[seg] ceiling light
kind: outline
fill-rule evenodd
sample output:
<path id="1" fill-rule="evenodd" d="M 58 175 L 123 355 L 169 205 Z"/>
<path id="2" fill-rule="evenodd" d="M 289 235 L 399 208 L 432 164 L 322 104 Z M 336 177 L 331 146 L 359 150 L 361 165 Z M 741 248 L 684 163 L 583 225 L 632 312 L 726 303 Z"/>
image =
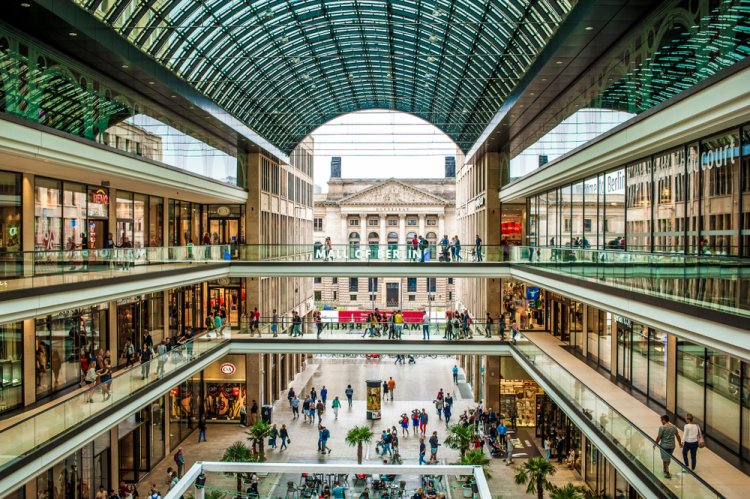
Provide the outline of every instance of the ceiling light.
<path id="1" fill-rule="evenodd" d="M 393 78 L 393 74 L 391 72 L 387 72 L 385 77 L 387 78 L 385 79 L 392 80 Z"/>
<path id="2" fill-rule="evenodd" d="M 75 32 L 70 32 L 67 34 L 71 37 L 76 37 L 77 35 L 77 33 Z"/>
<path id="3" fill-rule="evenodd" d="M 536 94 L 533 92 L 532 92 L 528 95 L 533 96 Z"/>
<path id="4" fill-rule="evenodd" d="M 309 80 L 310 77 L 309 74 L 306 73 L 302 75 L 303 80 Z"/>
<path id="5" fill-rule="evenodd" d="M 558 65 L 563 63 L 563 62 L 562 60 L 558 60 L 557 62 L 556 60 L 556 64 L 558 64 Z"/>
<path id="6" fill-rule="evenodd" d="M 589 26 L 585 27 L 586 32 L 587 31 L 590 31 L 594 29 L 594 27 L 592 26 Z"/>
<path id="7" fill-rule="evenodd" d="M 300 62 L 300 58 L 296 56 L 293 56 L 291 59 L 292 63 L 296 64 Z"/>
<path id="8" fill-rule="evenodd" d="M 153 81 L 149 81 L 149 83 L 148 81 L 149 85 L 153 85 L 156 83 Z"/>
<path id="9" fill-rule="evenodd" d="M 19 5 L 24 8 L 27 8 L 31 7 L 31 4 L 27 2 L 23 2 Z"/>
<path id="10" fill-rule="evenodd" d="M 348 77 L 349 80 L 354 80 L 355 78 L 356 77 L 352 74 L 349 74 Z"/>
<path id="11" fill-rule="evenodd" d="M 547 78 L 542 78 L 541 80 L 542 82 L 546 82 L 547 80 Z"/>
<path id="12" fill-rule="evenodd" d="M 437 60 L 436 59 L 434 56 L 428 56 L 427 59 L 428 62 L 433 63 Z"/>
<path id="13" fill-rule="evenodd" d="M 430 35 L 429 40 L 430 42 L 435 43 L 438 41 L 438 36 L 433 34 L 434 35 Z"/>
<path id="14" fill-rule="evenodd" d="M 122 64 L 121 67 L 123 69 L 127 69 L 130 67 L 126 64 Z"/>
<path id="15" fill-rule="evenodd" d="M 176 98 L 177 96 L 173 94 L 174 95 L 169 96 L 172 98 Z"/>
<path id="16" fill-rule="evenodd" d="M 265 17 L 268 19 L 273 18 L 274 14 L 272 9 L 268 9 L 265 13 Z"/>

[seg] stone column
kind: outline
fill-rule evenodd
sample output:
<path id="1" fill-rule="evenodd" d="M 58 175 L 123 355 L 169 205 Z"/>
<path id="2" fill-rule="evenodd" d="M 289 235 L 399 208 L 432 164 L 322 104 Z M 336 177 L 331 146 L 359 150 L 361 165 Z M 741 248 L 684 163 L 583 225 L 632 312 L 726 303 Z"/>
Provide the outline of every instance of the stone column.
<path id="1" fill-rule="evenodd" d="M 248 197 L 245 208 L 245 241 L 249 245 L 247 257 L 252 260 L 263 256 L 261 244 L 263 243 L 263 232 L 269 228 L 263 228 L 261 213 L 261 162 L 262 158 L 260 153 L 249 153 L 247 159 Z M 260 307 L 260 278 L 245 278 L 246 294 L 245 310 L 252 310 L 256 306 Z M 261 310 L 261 314 L 269 312 Z"/>
<path id="2" fill-rule="evenodd" d="M 425 214 L 419 214 L 418 217 L 418 231 L 419 229 L 418 235 L 425 236 Z"/>
<path id="3" fill-rule="evenodd" d="M 115 366 L 119 357 L 119 353 L 118 349 L 119 345 L 118 339 L 119 335 L 117 317 L 117 301 L 110 301 L 108 305 L 107 317 L 108 321 L 108 341 L 109 349 L 111 350 L 113 359 L 113 367 Z"/>
<path id="4" fill-rule="evenodd" d="M 474 399 L 475 402 L 480 402 L 484 395 L 480 392 L 482 392 L 484 387 L 482 378 L 481 374 L 482 360 L 480 355 L 474 355 L 471 357 L 473 366 L 473 373 L 474 377 L 472 385 L 473 389 Z"/>
<path id="5" fill-rule="evenodd" d="M 493 408 L 499 413 L 500 401 L 500 378 L 501 374 L 500 369 L 500 356 L 486 356 L 485 361 L 484 394 L 484 406 L 487 408 Z"/>
<path id="6" fill-rule="evenodd" d="M 119 470 L 119 435 L 118 426 L 116 425 L 110 429 L 110 473 L 112 488 L 118 489 L 120 481 Z M 169 446 L 165 450 L 165 455 L 169 457 Z M 169 434 L 169 430 L 167 426 L 164 433 Z M 165 424 L 169 424 L 168 417 Z"/>
<path id="7" fill-rule="evenodd" d="M 253 400 L 257 401 L 259 407 L 263 402 L 262 397 L 260 364 L 260 356 L 263 354 L 250 353 L 245 355 L 245 384 L 247 388 L 247 416 L 249 422 L 250 414 L 250 408 L 253 404 Z"/>
<path id="8" fill-rule="evenodd" d="M 32 318 L 23 320 L 23 403 L 25 407 L 34 404 L 36 400 L 36 373 L 35 340 L 35 319 Z"/>
<path id="9" fill-rule="evenodd" d="M 398 233 L 399 237 L 398 242 L 400 251 L 405 252 L 405 246 L 409 243 L 406 239 L 406 214 L 399 214 L 399 228 Z"/>
<path id="10" fill-rule="evenodd" d="M 438 243 L 442 238 L 444 234 L 445 236 L 445 217 L 444 213 L 440 213 L 438 217 Z"/>
<path id="11" fill-rule="evenodd" d="M 677 343 L 677 336 L 668 333 L 666 349 L 667 347 L 666 370 L 667 374 L 666 383 L 666 408 L 668 413 L 672 414 L 676 414 L 676 401 L 677 389 L 676 385 Z"/>
<path id="12" fill-rule="evenodd" d="M 582 355 L 586 358 L 588 354 L 588 304 L 582 304 L 582 313 L 583 317 L 582 324 L 582 330 L 581 334 L 583 335 L 582 342 Z"/>
<path id="13" fill-rule="evenodd" d="M 380 254 L 380 258 L 384 259 L 386 258 L 387 242 L 387 237 L 388 231 L 386 222 L 386 218 L 387 218 L 385 214 L 380 214 L 379 235 Z"/>
<path id="14" fill-rule="evenodd" d="M 24 265 L 23 272 L 24 276 L 33 276 L 33 252 L 35 248 L 35 212 L 34 205 L 35 201 L 34 180 L 34 175 L 24 173 L 22 177 L 22 226 L 21 230 L 22 248 L 25 253 L 24 258 Z"/>

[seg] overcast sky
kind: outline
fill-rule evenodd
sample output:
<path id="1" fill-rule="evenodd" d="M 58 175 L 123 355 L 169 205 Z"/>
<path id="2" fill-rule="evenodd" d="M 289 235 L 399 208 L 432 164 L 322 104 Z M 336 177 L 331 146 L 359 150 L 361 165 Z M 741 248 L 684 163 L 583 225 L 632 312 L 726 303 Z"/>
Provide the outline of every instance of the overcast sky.
<path id="1" fill-rule="evenodd" d="M 330 173 L 330 163 L 333 156 L 342 156 L 342 177 L 347 178 L 414 178 L 438 178 L 444 176 L 445 156 L 455 156 L 456 147 L 449 137 L 432 125 L 412 115 L 384 110 L 373 110 L 348 114 L 335 119 L 319 128 L 312 134 L 315 142 L 314 180 L 325 192 Z"/>

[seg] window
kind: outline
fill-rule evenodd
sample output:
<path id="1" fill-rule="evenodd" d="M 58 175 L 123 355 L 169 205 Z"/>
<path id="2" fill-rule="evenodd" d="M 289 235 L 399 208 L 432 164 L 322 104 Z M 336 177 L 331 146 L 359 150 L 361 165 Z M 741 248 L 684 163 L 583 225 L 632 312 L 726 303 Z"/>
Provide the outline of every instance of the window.
<path id="1" fill-rule="evenodd" d="M 337 301 L 338 299 L 338 293 L 337 291 L 333 291 L 333 301 Z"/>
<path id="2" fill-rule="evenodd" d="M 408 295 L 408 300 L 409 302 L 413 302 L 417 299 L 415 299 L 415 295 Z"/>
<path id="3" fill-rule="evenodd" d="M 376 293 L 377 292 L 378 282 L 378 278 L 369 278 L 368 281 L 368 292 L 372 293 Z"/>
<path id="4" fill-rule="evenodd" d="M 332 284 L 337 285 L 338 283 L 338 277 L 333 277 L 332 280 Z"/>
<path id="5" fill-rule="evenodd" d="M 314 280 L 314 284 L 321 284 L 322 282 L 322 278 L 320 277 L 315 277 Z"/>
<path id="6" fill-rule="evenodd" d="M 398 226 L 398 219 L 392 218 L 391 218 L 387 220 L 387 225 L 392 227 L 393 226 Z"/>
<path id="7" fill-rule="evenodd" d="M 426 282 L 427 290 L 428 293 L 434 293 L 436 290 L 436 278 L 426 278 Z"/>
<path id="8" fill-rule="evenodd" d="M 438 220 L 434 218 L 428 218 L 426 221 L 426 225 L 429 226 L 437 226 Z"/>
<path id="9" fill-rule="evenodd" d="M 417 219 L 415 218 L 410 218 L 408 219 L 407 220 L 407 225 L 412 226 L 417 226 Z"/>
<path id="10" fill-rule="evenodd" d="M 355 294 L 350 294 L 350 301 L 355 302 L 357 301 L 357 295 Z"/>
<path id="11" fill-rule="evenodd" d="M 417 279 L 415 278 L 408 278 L 407 281 L 407 292 L 416 292 L 417 290 Z"/>
<path id="12" fill-rule="evenodd" d="M 379 224 L 379 219 L 377 218 L 372 218 L 368 219 L 368 225 L 371 226 L 378 226 Z"/>
<path id="13" fill-rule="evenodd" d="M 359 226 L 360 224 L 360 222 L 358 218 L 351 218 L 353 219 L 349 219 L 349 226 Z"/>
<path id="14" fill-rule="evenodd" d="M 453 301 L 453 293 L 454 292 L 450 291 L 448 293 L 448 301 L 451 302 Z"/>
<path id="15" fill-rule="evenodd" d="M 358 290 L 358 278 L 354 277 L 350 277 L 352 278 L 349 278 L 349 291 L 352 292 L 357 292 Z"/>
<path id="16" fill-rule="evenodd" d="M 372 292 L 369 296 L 369 299 L 374 302 L 375 301 L 377 300 L 377 294 L 373 293 Z"/>
<path id="17" fill-rule="evenodd" d="M 448 278 L 447 284 L 451 285 L 454 284 L 454 278 L 450 277 L 451 278 Z"/>
<path id="18" fill-rule="evenodd" d="M 317 301 L 321 301 L 322 299 L 322 292 L 320 291 L 314 291 L 314 300 Z"/>
<path id="19" fill-rule="evenodd" d="M 314 231 L 323 231 L 323 219 L 321 218 L 314 218 Z"/>

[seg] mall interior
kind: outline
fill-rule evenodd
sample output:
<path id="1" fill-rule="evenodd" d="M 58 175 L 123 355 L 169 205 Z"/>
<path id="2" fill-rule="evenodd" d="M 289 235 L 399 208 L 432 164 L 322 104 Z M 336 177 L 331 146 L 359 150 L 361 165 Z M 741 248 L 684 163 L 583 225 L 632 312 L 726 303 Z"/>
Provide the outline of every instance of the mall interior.
<path id="1" fill-rule="evenodd" d="M 750 0 L 3 0 L 0 17 L 0 497 L 16 499 L 237 498 L 383 497 L 388 498 L 744 498 L 750 474 Z M 345 115 L 363 113 L 402 112 L 447 136 L 454 150 L 439 157 L 439 177 L 412 168 L 400 178 L 383 178 L 341 154 L 321 153 L 315 130 Z"/>

